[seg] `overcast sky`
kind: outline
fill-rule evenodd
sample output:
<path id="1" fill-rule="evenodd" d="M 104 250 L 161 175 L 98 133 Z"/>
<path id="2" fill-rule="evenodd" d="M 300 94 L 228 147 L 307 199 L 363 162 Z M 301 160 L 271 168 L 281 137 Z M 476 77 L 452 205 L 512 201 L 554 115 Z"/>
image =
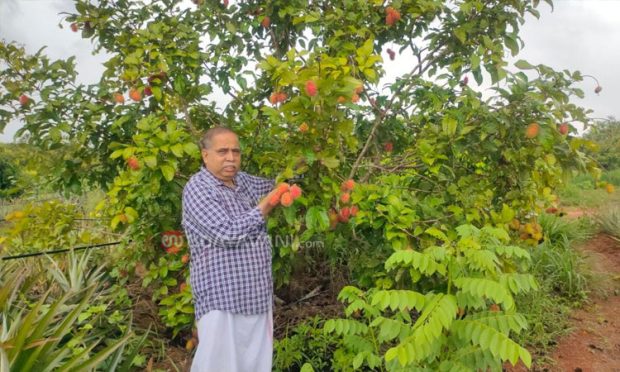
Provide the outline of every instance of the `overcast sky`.
<path id="1" fill-rule="evenodd" d="M 528 16 L 520 34 L 526 46 L 516 58 L 525 59 L 534 64 L 542 63 L 557 69 L 580 70 L 583 74 L 594 75 L 604 89 L 598 96 L 593 92 L 596 84 L 592 79 L 585 80 L 581 86 L 587 95 L 584 100 L 577 99 L 575 103 L 594 111 L 591 117 L 602 118 L 613 116 L 620 119 L 620 76 L 616 67 L 620 60 L 620 0 L 556 0 L 554 12 L 544 1 L 538 9 L 542 12 L 540 20 Z M 75 55 L 81 83 L 92 83 L 97 82 L 103 69 L 101 64 L 106 58 L 102 56 L 93 56 L 91 41 L 81 39 L 78 33 L 71 32 L 66 25 L 64 29 L 57 27 L 61 20 L 60 12 L 70 12 L 73 8 L 73 0 L 0 0 L 0 39 L 19 42 L 25 46 L 28 52 L 33 53 L 43 46 L 47 46 L 46 53 L 52 60 Z M 408 67 L 401 60 L 391 61 L 384 55 L 386 71 L 393 76 L 399 74 L 399 68 Z M 15 122 L 8 125 L 0 136 L 0 142 L 11 142 L 20 123 Z"/>

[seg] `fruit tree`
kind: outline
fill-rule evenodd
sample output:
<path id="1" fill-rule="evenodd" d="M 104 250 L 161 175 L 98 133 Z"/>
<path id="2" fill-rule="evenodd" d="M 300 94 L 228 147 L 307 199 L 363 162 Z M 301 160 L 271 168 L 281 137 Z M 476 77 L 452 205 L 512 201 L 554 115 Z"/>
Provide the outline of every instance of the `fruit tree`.
<path id="1" fill-rule="evenodd" d="M 303 241 L 322 240 L 328 257 L 362 257 L 352 269 L 351 284 L 340 295 L 348 305 L 345 318 L 328 322 L 324 330 L 342 338 L 341 363 L 393 369 L 409 366 L 451 370 L 455 368 L 495 369 L 502 361 L 530 360 L 528 352 L 509 338 L 527 326 L 512 295 L 537 288 L 527 271 L 529 252 L 513 244 L 521 234 L 509 225 L 536 226 L 536 214 L 557 202 L 554 192 L 566 173 L 576 169 L 597 171 L 584 152 L 592 144 L 574 135 L 574 123 L 588 121 L 584 110 L 570 102 L 570 96 L 584 94 L 575 85 L 583 75 L 522 61 L 507 63 L 523 47 L 518 31 L 527 13 L 538 16 L 539 1 L 512 0 L 282 1 L 155 0 L 151 1 L 103 0 L 96 2 L 77 0 L 73 14 L 65 14 L 60 24 L 92 41 L 94 51 L 109 53 L 98 84 L 77 85 L 74 59 L 51 61 L 40 51 L 32 56 L 13 43 L 0 42 L 0 102 L 2 122 L 19 117 L 24 123 L 18 133 L 44 149 L 69 148 L 56 172 L 58 187 L 71 193 L 97 186 L 108 193 L 98 210 L 111 218 L 111 228 L 127 231 L 133 242 L 125 255 L 130 265 L 149 265 L 145 283 L 159 286 L 156 297 L 171 328 L 190 324 L 189 291 L 176 289 L 186 270 L 187 259 L 158 249 L 161 232 L 180 229 L 180 195 L 183 185 L 201 164 L 197 141 L 201 132 L 215 125 L 226 125 L 238 132 L 243 149 L 243 170 L 283 182 L 297 176 L 298 189 L 290 188 L 280 202 L 291 206 L 279 209 L 267 222 L 271 233 L 291 237 L 287 244 L 274 245 L 274 271 L 278 286 L 286 283 Z M 391 80 L 385 72 L 398 66 L 410 67 Z M 182 318 L 169 309 L 182 298 Z M 491 87 L 481 93 L 480 84 Z"/>

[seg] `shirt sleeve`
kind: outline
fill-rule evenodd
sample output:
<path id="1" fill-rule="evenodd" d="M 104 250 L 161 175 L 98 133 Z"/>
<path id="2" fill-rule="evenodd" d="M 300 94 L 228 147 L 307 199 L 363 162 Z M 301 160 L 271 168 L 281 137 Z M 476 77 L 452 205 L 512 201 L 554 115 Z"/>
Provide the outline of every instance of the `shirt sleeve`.
<path id="1" fill-rule="evenodd" d="M 250 188 L 251 192 L 255 194 L 253 195 L 259 200 L 273 190 L 275 186 L 275 179 L 269 179 L 252 175 L 248 175 L 248 178 L 251 185 Z"/>
<path id="2" fill-rule="evenodd" d="M 264 224 L 264 219 L 258 207 L 256 207 L 238 215 L 230 216 L 222 206 L 222 202 L 205 190 L 201 190 L 195 187 L 186 187 L 183 193 L 183 215 L 184 225 L 192 229 L 204 239 L 209 241 L 217 245 L 223 245 L 230 248 L 239 247 L 243 241 L 256 235 L 261 231 Z"/>

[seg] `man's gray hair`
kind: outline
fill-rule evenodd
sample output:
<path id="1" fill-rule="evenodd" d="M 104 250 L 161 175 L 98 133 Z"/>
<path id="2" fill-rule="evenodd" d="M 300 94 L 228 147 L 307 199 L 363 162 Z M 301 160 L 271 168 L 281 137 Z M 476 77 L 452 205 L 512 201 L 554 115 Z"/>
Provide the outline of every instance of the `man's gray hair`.
<path id="1" fill-rule="evenodd" d="M 213 138 L 217 135 L 225 133 L 231 133 L 237 135 L 232 129 L 225 127 L 220 126 L 214 127 L 209 129 L 205 132 L 200 140 L 200 146 L 201 150 L 209 149 L 211 147 Z"/>

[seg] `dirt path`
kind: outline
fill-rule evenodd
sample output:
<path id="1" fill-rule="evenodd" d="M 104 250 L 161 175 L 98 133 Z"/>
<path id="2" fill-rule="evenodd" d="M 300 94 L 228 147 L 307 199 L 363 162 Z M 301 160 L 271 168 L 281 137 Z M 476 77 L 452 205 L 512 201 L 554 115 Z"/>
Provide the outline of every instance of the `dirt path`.
<path id="1" fill-rule="evenodd" d="M 571 314 L 571 326 L 575 328 L 571 333 L 561 338 L 555 351 L 551 356 L 556 364 L 547 366 L 547 371 L 620 372 L 620 243 L 607 235 L 600 234 L 579 248 L 583 252 L 592 271 L 594 290 L 590 297 L 590 303 Z"/>

